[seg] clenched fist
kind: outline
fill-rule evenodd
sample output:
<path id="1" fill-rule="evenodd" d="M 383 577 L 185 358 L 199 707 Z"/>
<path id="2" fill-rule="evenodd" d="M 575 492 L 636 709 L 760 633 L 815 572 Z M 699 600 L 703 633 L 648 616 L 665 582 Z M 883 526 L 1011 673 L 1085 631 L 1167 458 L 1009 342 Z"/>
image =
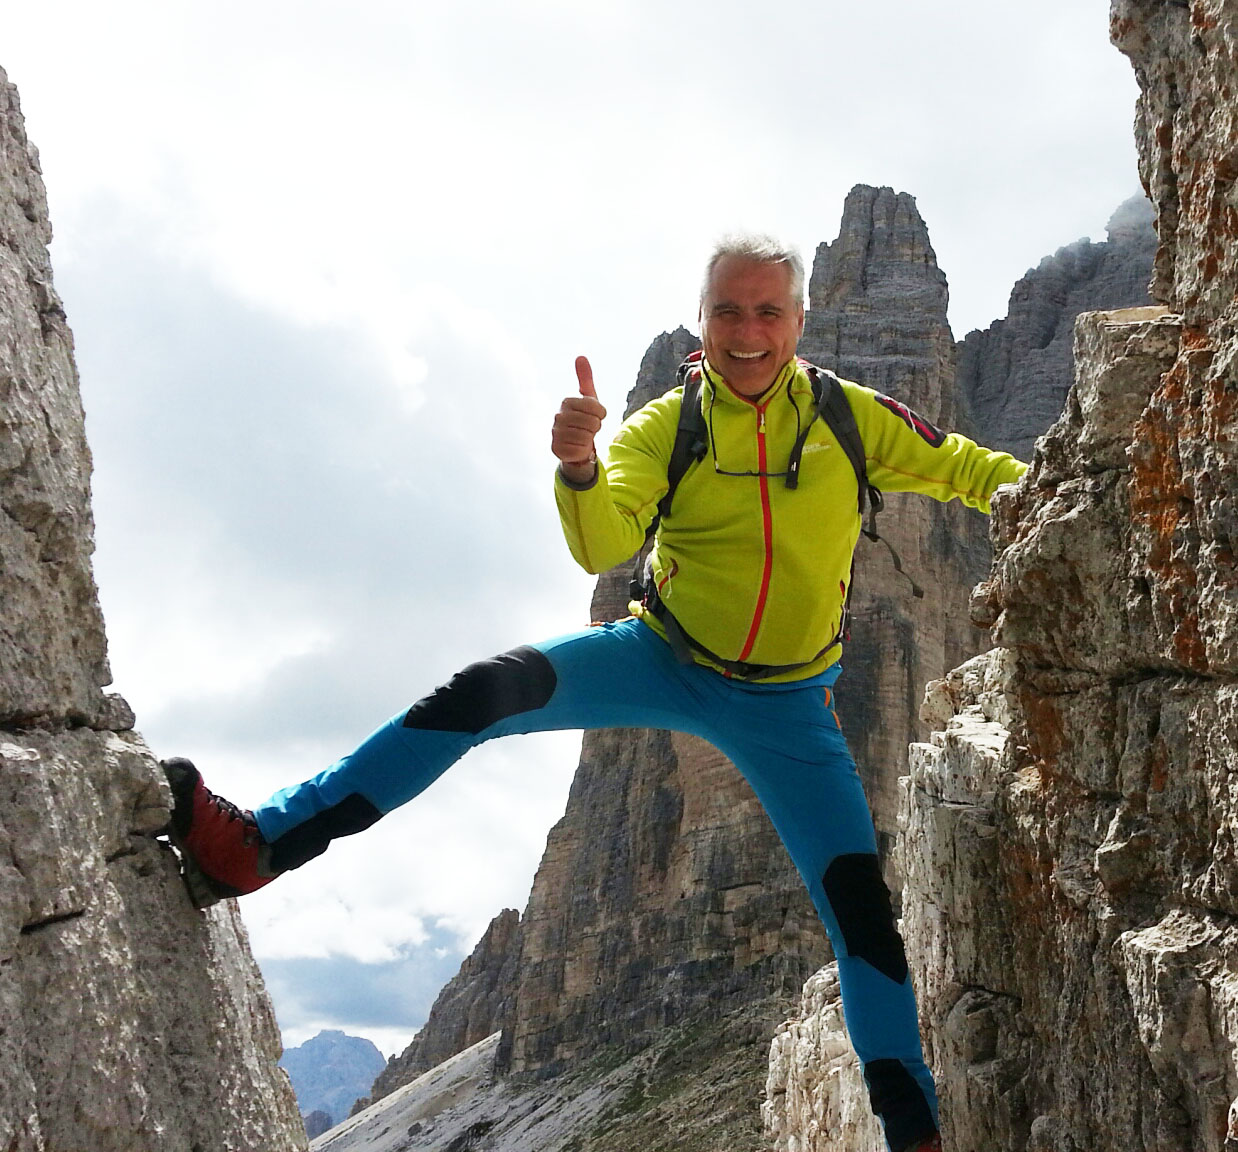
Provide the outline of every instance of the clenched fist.
<path id="1" fill-rule="evenodd" d="M 564 477 L 573 483 L 587 483 L 593 478 L 596 468 L 595 438 L 607 413 L 597 398 L 591 367 L 587 357 L 579 356 L 575 362 L 579 391 L 578 395 L 566 397 L 554 419 L 551 441 L 551 452 L 559 459 Z"/>

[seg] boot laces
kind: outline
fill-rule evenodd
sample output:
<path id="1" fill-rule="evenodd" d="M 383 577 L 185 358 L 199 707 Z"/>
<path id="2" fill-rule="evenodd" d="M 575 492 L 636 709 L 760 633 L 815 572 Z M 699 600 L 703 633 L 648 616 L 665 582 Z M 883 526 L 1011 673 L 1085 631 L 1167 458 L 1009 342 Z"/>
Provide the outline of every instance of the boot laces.
<path id="1" fill-rule="evenodd" d="M 226 798 L 212 792 L 208 789 L 208 794 L 211 804 L 226 818 L 231 821 L 237 821 L 241 823 L 244 842 L 250 844 L 257 842 L 259 838 L 259 833 L 255 822 L 251 814 Z"/>

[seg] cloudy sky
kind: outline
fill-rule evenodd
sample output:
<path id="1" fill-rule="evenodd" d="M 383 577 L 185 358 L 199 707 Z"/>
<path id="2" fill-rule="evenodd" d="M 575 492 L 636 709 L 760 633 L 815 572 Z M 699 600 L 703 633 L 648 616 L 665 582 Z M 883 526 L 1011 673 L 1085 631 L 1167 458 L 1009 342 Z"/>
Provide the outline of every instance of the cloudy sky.
<path id="1" fill-rule="evenodd" d="M 700 265 L 714 237 L 736 226 L 772 231 L 811 252 L 835 236 L 846 191 L 861 182 L 915 194 L 950 284 L 956 337 L 1004 315 L 1012 283 L 1043 256 L 1084 235 L 1101 240 L 1111 211 L 1139 188 L 1131 132 L 1136 87 L 1129 64 L 1107 42 L 1107 5 L 1100 0 L 839 3 L 791 0 L 766 8 L 732 0 L 530 0 L 518 6 L 483 0 L 114 0 L 2 1 L 0 62 L 20 91 L 29 134 L 40 150 L 55 231 L 51 255 L 74 334 L 95 464 L 96 562 L 116 681 L 155 752 L 194 757 L 214 787 L 245 805 L 319 769 L 466 662 L 585 622 L 591 583 L 561 546 L 549 483 L 548 426 L 580 352 L 592 357 L 600 396 L 617 413 L 651 338 L 682 323 L 694 329 Z M 562 813 L 580 738 L 564 734 L 503 741 L 472 754 L 416 803 L 242 904 L 289 1045 L 329 1026 L 371 1037 L 389 1054 L 406 1044 L 438 990 L 501 907 L 523 908 L 549 827 Z"/>

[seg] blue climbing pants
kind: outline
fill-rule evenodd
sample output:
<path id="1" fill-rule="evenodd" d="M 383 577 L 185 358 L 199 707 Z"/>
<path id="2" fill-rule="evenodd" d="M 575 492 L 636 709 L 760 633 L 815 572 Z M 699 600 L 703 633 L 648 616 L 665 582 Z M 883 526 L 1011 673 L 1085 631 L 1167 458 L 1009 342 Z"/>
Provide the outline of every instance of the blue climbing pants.
<path id="1" fill-rule="evenodd" d="M 679 664 L 665 641 L 639 620 L 628 619 L 518 649 L 470 666 L 369 736 L 356 750 L 303 784 L 280 791 L 253 812 L 277 869 L 297 866 L 323 851 L 332 838 L 357 832 L 422 792 L 473 746 L 504 735 L 553 730 L 628 727 L 670 729 L 700 736 L 726 754 L 751 785 L 790 854 L 828 933 L 838 963 L 846 1024 L 891 1148 L 897 1152 L 932 1134 L 938 1113 L 932 1077 L 923 1060 L 914 995 L 887 888 L 880 875 L 874 830 L 862 785 L 830 701 L 838 665 L 805 680 L 767 685 L 738 682 L 703 666 Z"/>

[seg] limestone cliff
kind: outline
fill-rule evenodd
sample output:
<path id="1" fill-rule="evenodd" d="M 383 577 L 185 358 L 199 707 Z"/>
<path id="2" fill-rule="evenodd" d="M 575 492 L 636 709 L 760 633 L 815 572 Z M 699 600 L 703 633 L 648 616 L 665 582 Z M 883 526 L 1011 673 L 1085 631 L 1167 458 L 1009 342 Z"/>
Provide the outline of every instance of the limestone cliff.
<path id="1" fill-rule="evenodd" d="M 973 602 L 1000 648 L 956 671 L 927 693 L 924 712 L 942 730 L 913 750 L 904 795 L 905 930 L 920 994 L 929 1054 L 942 1086 L 945 1146 L 961 1150 L 1221 1152 L 1238 1146 L 1238 850 L 1237 747 L 1238 595 L 1234 557 L 1238 464 L 1234 391 L 1238 374 L 1238 166 L 1238 5 L 1232 0 L 1114 0 L 1111 36 L 1135 67 L 1141 90 L 1136 120 L 1141 175 L 1156 209 L 1159 240 L 1150 295 L 1169 307 L 1092 313 L 1074 326 L 1075 381 L 1062 418 L 1039 444 L 1030 476 L 996 507 L 996 568 Z M 822 1089 L 847 1102 L 824 1078 L 796 1083 L 780 1053 L 778 1132 L 805 1152 L 844 1147 L 817 1125 Z M 846 1148 L 872 1149 L 871 1134 L 852 1133 Z"/>
<path id="2" fill-rule="evenodd" d="M 920 986 L 932 1060 L 942 1079 L 946 1136 L 962 1149 L 990 1145 L 1047 1152 L 1099 1149 L 1222 1150 L 1238 1135 L 1238 1054 L 1236 945 L 1238 809 L 1230 782 L 1237 768 L 1231 582 L 1226 615 L 1203 626 L 1230 651 L 1196 647 L 1201 607 L 1182 596 L 1182 574 L 1161 551 L 1166 534 L 1203 547 L 1234 494 L 1232 458 L 1228 497 L 1210 509 L 1167 489 L 1153 425 L 1176 408 L 1186 330 L 1179 315 L 1143 308 L 1081 317 L 1076 331 L 1076 384 L 1063 418 L 1042 441 L 1030 479 L 1000 508 L 996 570 L 976 602 L 1002 647 L 954 676 L 928 699 L 948 719 L 943 733 L 914 751 L 906 794 L 907 936 L 922 965 Z M 1175 455 L 1227 451 L 1174 419 Z M 1190 580 L 1228 579 L 1225 563 L 1203 558 Z"/>
<path id="3" fill-rule="evenodd" d="M 109 681 L 103 624 L 91 571 L 93 529 L 89 501 L 90 466 L 69 330 L 52 282 L 46 202 L 36 153 L 26 138 L 16 92 L 0 72 L 0 548 L 0 1004 L 0 1146 L 13 1152 L 174 1152 L 304 1148 L 305 1137 L 290 1088 L 277 1066 L 279 1034 L 239 920 L 229 904 L 203 916 L 190 907 L 169 849 L 150 837 L 168 821 L 167 787 L 123 700 L 100 691 Z"/>

